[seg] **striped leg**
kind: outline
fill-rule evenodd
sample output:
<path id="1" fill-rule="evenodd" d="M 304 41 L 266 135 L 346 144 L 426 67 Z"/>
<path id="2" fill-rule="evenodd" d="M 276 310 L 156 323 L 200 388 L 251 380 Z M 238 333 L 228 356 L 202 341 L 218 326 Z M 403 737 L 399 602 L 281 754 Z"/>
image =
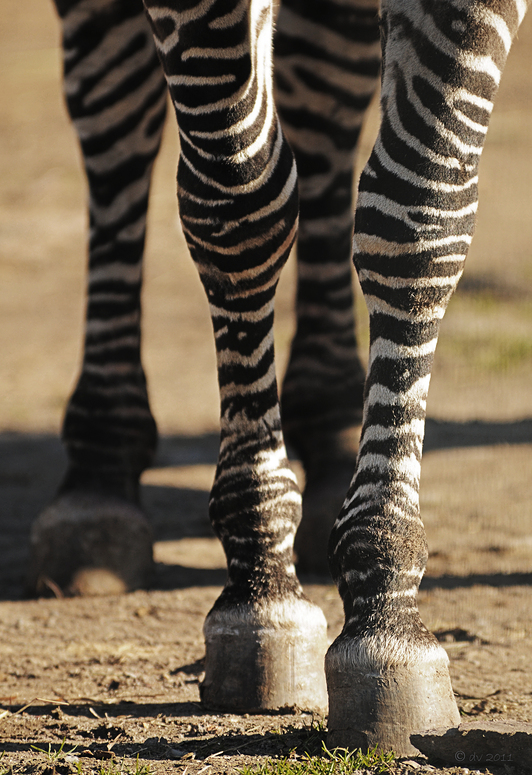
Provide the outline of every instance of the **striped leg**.
<path id="1" fill-rule="evenodd" d="M 380 55 L 377 0 L 285 0 L 279 14 L 275 44 L 275 69 L 278 107 L 283 125 L 295 155 L 298 169 L 300 198 L 300 222 L 297 247 L 298 268 L 297 327 L 282 393 L 282 413 L 284 433 L 303 461 L 307 482 L 303 498 L 303 520 L 295 540 L 299 570 L 328 573 L 326 546 L 332 525 L 339 511 L 354 470 L 361 425 L 364 372 L 358 356 L 354 324 L 354 302 L 352 288 L 353 181 L 355 155 L 363 117 L 378 80 Z"/>
<path id="2" fill-rule="evenodd" d="M 156 427 L 149 408 L 145 378 L 140 359 L 140 302 L 142 261 L 151 168 L 159 146 L 166 106 L 166 86 L 142 3 L 137 0 L 57 0 L 63 31 L 65 92 L 68 109 L 80 141 L 89 187 L 90 235 L 87 316 L 83 366 L 79 381 L 67 409 L 63 431 L 70 465 L 56 501 L 37 519 L 32 532 L 32 555 L 28 587 L 39 592 L 51 581 L 74 592 L 95 593 L 144 585 L 151 568 L 151 537 L 149 527 L 138 505 L 139 475 L 152 461 L 156 440 Z"/>
<path id="3" fill-rule="evenodd" d="M 408 737 L 414 730 L 460 723 L 450 684 L 446 653 L 421 623 L 416 603 L 417 590 L 425 567 L 427 551 L 418 498 L 426 397 L 440 322 L 461 274 L 473 232 L 477 202 L 477 169 L 495 94 L 511 42 L 526 8 L 524 0 L 501 3 L 496 0 L 425 2 L 418 0 L 387 0 L 383 2 L 384 62 L 381 131 L 361 182 L 356 216 L 355 261 L 370 313 L 370 362 L 365 391 L 364 419 L 357 472 L 332 535 L 330 546 L 331 567 L 345 606 L 345 626 L 328 652 L 326 667 L 330 702 L 329 731 L 331 745 L 364 746 L 378 744 L 404 755 L 413 751 Z"/>
<path id="4" fill-rule="evenodd" d="M 211 522 L 225 549 L 228 566 L 228 583 L 205 621 L 206 673 L 201 696 L 207 706 L 229 710 L 251 710 L 286 706 L 323 707 L 326 701 L 323 667 L 327 630 L 322 612 L 304 597 L 292 563 L 293 538 L 300 518 L 301 497 L 287 461 L 281 430 L 273 350 L 273 304 L 276 285 L 297 231 L 296 165 L 281 131 L 272 98 L 270 0 L 199 0 L 184 2 L 145 0 L 180 127 L 181 151 L 178 172 L 178 196 L 185 235 L 209 300 L 216 344 L 221 402 L 221 449 L 210 504 Z"/>

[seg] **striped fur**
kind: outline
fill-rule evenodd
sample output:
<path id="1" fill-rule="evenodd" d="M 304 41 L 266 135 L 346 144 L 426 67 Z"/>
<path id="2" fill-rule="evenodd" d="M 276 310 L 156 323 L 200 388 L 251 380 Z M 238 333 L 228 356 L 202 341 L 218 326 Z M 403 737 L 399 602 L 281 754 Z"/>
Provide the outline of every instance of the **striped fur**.
<path id="1" fill-rule="evenodd" d="M 352 289 L 353 177 L 357 145 L 366 109 L 378 83 L 380 63 L 380 43 L 376 0 L 337 1 L 333 0 L 287 0 L 280 8 L 275 41 L 275 69 L 278 109 L 298 166 L 300 201 L 300 222 L 297 246 L 298 264 L 297 328 L 283 385 L 282 404 L 283 429 L 304 462 L 306 471 L 314 476 L 324 464 L 324 458 L 343 458 L 348 451 L 338 438 L 349 428 L 356 427 L 358 435 L 361 421 L 364 372 L 358 357 L 354 320 L 354 301 Z M 356 452 L 357 437 L 352 444 L 351 474 Z"/>
<path id="2" fill-rule="evenodd" d="M 271 66 L 272 17 L 269 0 L 226 2 L 207 0 L 179 13 L 149 0 L 147 8 L 178 120 L 181 144 L 178 174 L 178 196 L 184 232 L 209 300 L 216 345 L 221 403 L 221 447 L 215 482 L 210 499 L 210 518 L 227 554 L 229 580 L 221 602 L 290 594 L 302 595 L 292 564 L 293 539 L 300 517 L 300 500 L 296 480 L 289 466 L 282 438 L 273 349 L 273 301 L 278 278 L 295 239 L 297 226 L 297 180 L 295 163 L 282 133 L 274 105 Z"/>
<path id="3" fill-rule="evenodd" d="M 152 165 L 158 150 L 166 109 L 166 87 L 142 4 L 137 0 L 125 3 L 84 0 L 74 3 L 57 0 L 63 31 L 65 93 L 68 109 L 80 141 L 89 187 L 90 232 L 87 317 L 82 375 L 67 409 L 63 432 L 71 465 L 62 489 L 100 487 L 136 499 L 140 472 L 152 462 L 157 432 L 149 408 L 144 374 L 140 360 L 140 296 L 149 186 Z"/>
<path id="4" fill-rule="evenodd" d="M 277 115 L 272 74 L 272 13 L 269 0 L 145 0 L 155 47 L 141 5 L 135 0 L 58 0 L 65 42 L 65 86 L 69 109 L 82 144 L 90 190 L 89 298 L 84 370 L 67 412 L 64 434 L 72 464 L 63 489 L 94 486 L 135 498 L 139 473 L 151 460 L 156 439 L 140 359 L 140 283 L 150 171 L 159 143 L 166 98 L 163 71 L 179 125 L 181 149 L 178 171 L 178 194 L 183 230 L 209 300 L 217 352 L 221 405 L 221 449 L 210 505 L 210 517 L 228 558 L 228 581 L 214 614 L 249 603 L 265 612 L 271 599 L 277 613 L 303 597 L 292 561 L 293 540 L 300 517 L 301 498 L 284 448 L 275 372 L 272 331 L 275 289 L 296 235 L 300 211 L 298 325 L 282 398 L 288 433 L 311 473 L 337 454 L 351 459 L 355 450 L 330 441 L 360 423 L 362 373 L 356 350 L 349 259 L 352 228 L 352 173 L 360 127 L 377 78 L 379 51 L 375 0 L 287 0 L 280 14 L 276 43 L 278 106 L 299 167 L 300 205 L 298 201 L 296 164 Z M 419 510 L 419 482 L 427 392 L 441 319 L 462 272 L 475 224 L 478 165 L 494 98 L 510 46 L 526 9 L 525 0 L 383 0 L 381 10 L 383 61 L 381 130 L 359 186 L 354 242 L 355 264 L 370 314 L 370 359 L 364 394 L 363 428 L 356 473 L 330 540 L 330 566 L 344 602 L 346 621 L 340 642 L 355 644 L 346 657 L 374 663 L 434 652 L 435 643 L 420 621 L 415 600 L 428 553 Z"/>
<path id="5" fill-rule="evenodd" d="M 440 324 L 449 300 L 459 280 L 473 234 L 477 204 L 478 166 L 494 99 L 511 41 L 525 12 L 525 2 L 464 2 L 460 0 L 432 3 L 421 0 L 387 0 L 382 7 L 385 66 L 382 87 L 382 124 L 375 147 L 361 178 L 355 223 L 354 260 L 370 314 L 370 356 L 365 392 L 364 420 L 357 471 L 330 540 L 330 562 L 347 611 L 344 635 L 360 638 L 367 628 L 404 634 L 404 640 L 429 637 L 419 622 L 415 599 L 428 554 L 419 509 L 419 483 L 427 393 Z"/>

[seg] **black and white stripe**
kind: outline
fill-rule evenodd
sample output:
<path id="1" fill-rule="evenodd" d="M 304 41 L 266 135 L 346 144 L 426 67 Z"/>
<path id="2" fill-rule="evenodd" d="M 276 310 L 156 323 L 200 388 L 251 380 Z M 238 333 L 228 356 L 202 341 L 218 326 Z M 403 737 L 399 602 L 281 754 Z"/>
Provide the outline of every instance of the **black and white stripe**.
<path id="1" fill-rule="evenodd" d="M 298 270 L 297 327 L 282 393 L 283 428 L 304 462 L 307 472 L 315 477 L 327 456 L 341 458 L 349 452 L 336 438 L 342 431 L 361 423 L 364 374 L 358 355 L 355 331 L 352 283 L 353 183 L 355 155 L 365 113 L 378 81 L 380 60 L 377 0 L 289 0 L 281 5 L 275 40 L 275 68 L 277 102 L 283 125 L 295 155 L 298 168 L 300 199 L 300 220 L 297 247 Z M 356 441 L 350 464 L 354 464 Z"/>
<path id="2" fill-rule="evenodd" d="M 360 637 L 372 620 L 372 627 L 405 634 L 405 640 L 426 634 L 419 622 L 415 598 L 426 560 L 426 542 L 419 512 L 419 483 L 427 393 L 440 324 L 449 300 L 459 280 L 473 234 L 477 204 L 478 166 L 494 99 L 508 51 L 526 7 L 523 0 L 506 3 L 448 1 L 434 4 L 419 0 L 383 2 L 384 70 L 382 89 L 382 124 L 376 144 L 360 181 L 354 244 L 354 260 L 370 314 L 370 356 L 365 392 L 364 418 L 357 472 L 331 537 L 330 560 L 346 609 L 345 635 Z"/>
<path id="3" fill-rule="evenodd" d="M 356 473 L 329 542 L 330 565 L 344 604 L 345 622 L 342 632 L 327 652 L 326 667 L 329 696 L 329 745 L 389 747 L 402 756 L 416 752 L 409 739 L 412 732 L 435 727 L 456 727 L 460 719 L 450 683 L 447 654 L 420 620 L 416 599 L 427 558 L 427 545 L 419 508 L 419 487 L 427 394 L 441 320 L 461 275 L 474 228 L 477 205 L 478 165 L 495 96 L 510 45 L 527 7 L 524 0 L 501 2 L 497 0 L 442 0 L 382 0 L 383 69 L 380 132 L 360 182 L 355 221 L 354 260 L 370 315 L 370 355 L 364 395 L 364 416 Z"/>
<path id="4" fill-rule="evenodd" d="M 296 237 L 300 211 L 298 327 L 282 396 L 288 435 L 304 459 L 309 480 L 328 465 L 353 460 L 356 446 L 348 435 L 360 421 L 363 376 L 356 349 L 349 259 L 352 228 L 352 178 L 357 139 L 378 75 L 379 51 L 375 0 L 287 0 L 280 13 L 277 37 L 277 100 L 294 153 L 284 137 L 275 104 L 272 71 L 272 12 L 270 0 L 144 0 L 148 21 L 138 0 L 58 0 L 65 49 L 65 88 L 69 111 L 79 136 L 89 184 L 90 235 L 87 328 L 82 376 L 67 410 L 64 433 L 71 464 L 62 490 L 68 494 L 90 489 L 135 501 L 139 474 L 152 458 L 156 434 L 140 359 L 140 290 L 150 172 L 159 144 L 168 89 L 178 120 L 182 148 L 178 168 L 178 194 L 183 230 L 209 301 L 216 345 L 221 408 L 221 448 L 210 504 L 210 517 L 227 555 L 229 581 L 206 621 L 207 656 L 203 699 L 218 708 L 239 709 L 323 704 L 320 652 L 326 634 L 322 615 L 305 599 L 294 570 L 292 549 L 302 501 L 284 448 L 273 353 L 274 297 L 279 275 Z M 419 484 L 427 393 L 441 319 L 462 272 L 476 221 L 478 165 L 493 103 L 509 48 L 527 8 L 524 0 L 382 0 L 380 25 L 383 44 L 382 121 L 379 136 L 361 179 L 355 221 L 354 260 L 370 314 L 370 358 L 364 393 L 363 427 L 356 472 L 330 540 L 330 565 L 345 606 L 345 629 L 327 654 L 333 744 L 359 744 L 362 727 L 374 725 L 368 741 L 410 752 L 409 733 L 429 715 L 434 724 L 457 722 L 444 652 L 420 621 L 415 598 L 428 554 L 419 508 Z M 56 519 L 52 509 L 42 522 L 65 525 L 64 512 Z M 147 549 L 143 518 L 134 512 Z"/>
<path id="5" fill-rule="evenodd" d="M 135 498 L 140 472 L 152 461 L 157 431 L 149 409 L 145 378 L 140 360 L 140 299 L 147 210 L 151 170 L 160 142 L 167 98 L 164 80 L 142 4 L 136 0 L 130 3 L 59 0 L 58 7 L 62 22 L 64 57 L 64 86 L 68 109 L 80 142 L 89 188 L 90 231 L 87 316 L 82 374 L 67 409 L 63 432 L 71 463 L 63 489 L 102 486 Z"/>
<path id="6" fill-rule="evenodd" d="M 297 175 L 292 153 L 283 136 L 274 106 L 271 70 L 271 10 L 269 0 L 223 2 L 208 0 L 179 11 L 149 0 L 147 8 L 179 124 L 181 152 L 178 170 L 178 196 L 184 232 L 209 300 L 217 352 L 221 405 L 221 450 L 210 505 L 211 521 L 224 546 L 228 562 L 229 581 L 222 599 L 226 601 L 257 599 L 288 592 L 301 595 L 292 564 L 293 537 L 300 518 L 300 499 L 295 478 L 288 465 L 281 432 L 273 348 L 273 300 L 280 272 L 295 239 L 297 226 Z"/>

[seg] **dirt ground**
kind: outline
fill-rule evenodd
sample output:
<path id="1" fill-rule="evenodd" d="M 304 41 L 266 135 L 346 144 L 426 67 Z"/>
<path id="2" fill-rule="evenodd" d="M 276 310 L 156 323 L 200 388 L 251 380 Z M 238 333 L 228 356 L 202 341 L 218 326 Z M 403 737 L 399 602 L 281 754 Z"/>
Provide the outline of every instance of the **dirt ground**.
<path id="1" fill-rule="evenodd" d="M 58 31 L 52 7 L 46 0 L 3 0 L 0 27 L 0 525 L 0 754 L 0 772 L 53 771 L 52 754 L 65 742 L 56 772 L 133 772 L 218 774 L 320 744 L 314 718 L 298 713 L 240 716 L 207 713 L 198 705 L 203 653 L 202 622 L 224 582 L 223 556 L 207 521 L 207 499 L 216 461 L 218 409 L 213 347 L 206 302 L 178 228 L 175 198 L 176 132 L 170 124 L 155 175 L 146 266 L 144 358 L 161 439 L 156 467 L 144 475 L 144 502 L 156 533 L 156 575 L 152 589 L 117 598 L 24 600 L 22 594 L 30 522 L 51 499 L 66 463 L 58 437 L 63 408 L 78 369 L 82 331 L 85 241 L 84 187 L 77 148 L 65 115 L 59 85 Z M 532 292 L 532 16 L 526 20 L 508 64 L 482 161 L 480 220 L 465 277 L 444 322 L 430 396 L 422 482 L 422 509 L 432 554 L 420 594 L 421 615 L 449 652 L 454 689 L 464 717 L 532 720 L 532 680 L 530 641 L 532 634 Z M 293 264 L 285 271 L 277 309 L 279 373 L 283 371 L 292 329 Z M 336 589 L 325 580 L 307 579 L 307 594 L 324 609 L 333 639 L 343 623 Z M 467 765 L 435 770 L 420 759 L 397 767 L 402 772 L 467 772 Z M 362 303 L 358 305 L 362 340 L 367 342 L 367 323 Z M 364 144 L 368 150 L 375 124 L 374 113 Z M 516 772 L 510 760 L 502 772 Z"/>

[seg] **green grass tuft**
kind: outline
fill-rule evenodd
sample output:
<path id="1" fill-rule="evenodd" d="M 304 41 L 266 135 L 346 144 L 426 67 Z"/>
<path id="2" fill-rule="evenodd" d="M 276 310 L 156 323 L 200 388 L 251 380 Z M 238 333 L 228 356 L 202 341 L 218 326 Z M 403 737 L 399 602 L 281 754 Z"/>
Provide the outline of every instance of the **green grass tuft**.
<path id="1" fill-rule="evenodd" d="M 375 747 L 364 754 L 361 750 L 350 751 L 342 748 L 336 748 L 330 751 L 323 742 L 321 755 L 311 755 L 307 752 L 300 757 L 293 751 L 289 757 L 275 760 L 271 759 L 260 765 L 254 765 L 238 770 L 243 775 L 351 775 L 362 769 L 371 769 L 377 773 L 387 772 L 393 763 L 394 757 L 393 753 L 384 753 Z"/>
<path id="2" fill-rule="evenodd" d="M 5 750 L 1 753 L 0 758 L 0 775 L 13 775 L 13 769 L 11 765 L 7 763 L 6 762 L 7 766 L 2 763 L 2 759 L 3 760 L 6 753 Z"/>
<path id="3" fill-rule="evenodd" d="M 35 745 L 31 745 L 31 748 L 39 753 L 43 754 L 46 758 L 49 764 L 54 764 L 62 760 L 65 756 L 73 754 L 78 746 L 74 745 L 70 750 L 65 750 L 66 741 L 66 737 L 65 737 L 58 748 L 52 747 L 52 743 L 48 743 L 48 748 L 46 749 Z"/>
<path id="4" fill-rule="evenodd" d="M 82 775 L 83 771 L 83 766 L 80 760 L 72 756 L 77 746 L 75 746 L 69 750 L 65 750 L 66 737 L 57 749 L 50 742 L 47 748 L 43 748 L 33 744 L 31 748 L 45 757 L 48 764 L 54 772 L 58 764 L 66 762 L 71 766 L 78 775 Z M 127 762 L 124 756 L 120 761 L 114 758 L 100 764 L 97 770 L 97 775 L 151 775 L 151 769 L 149 763 L 144 763 L 140 761 L 139 755 L 137 755 L 134 766 Z M 1 766 L 2 753 L 0 757 L 0 775 L 12 775 L 13 771 L 11 767 L 7 769 Z"/>
<path id="5" fill-rule="evenodd" d="M 125 765 L 125 758 L 118 762 L 114 759 L 106 764 L 101 764 L 97 775 L 151 775 L 151 769 L 149 763 L 141 763 L 139 760 L 139 755 L 137 755 L 134 771 Z"/>

